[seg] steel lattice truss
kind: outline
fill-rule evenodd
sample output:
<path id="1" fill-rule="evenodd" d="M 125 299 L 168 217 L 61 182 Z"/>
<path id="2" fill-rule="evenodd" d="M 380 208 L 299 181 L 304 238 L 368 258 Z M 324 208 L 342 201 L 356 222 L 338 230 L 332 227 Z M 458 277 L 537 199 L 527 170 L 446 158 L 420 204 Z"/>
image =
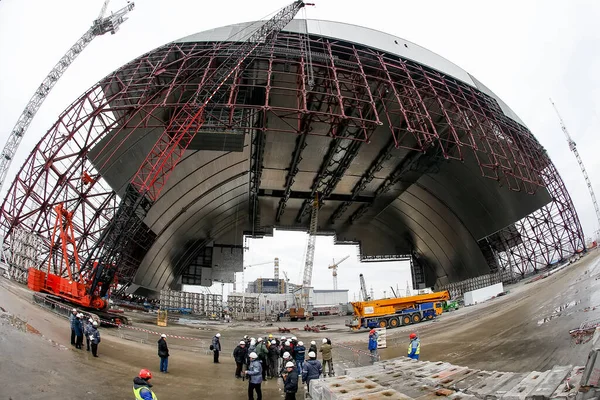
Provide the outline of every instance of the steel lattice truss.
<path id="1" fill-rule="evenodd" d="M 540 188 L 547 188 L 552 199 L 549 204 L 515 224 L 522 241 L 506 251 L 496 251 L 503 269 L 507 259 L 521 271 L 547 265 L 556 258 L 562 259 L 583 248 L 583 235 L 573 204 L 557 171 L 541 145 L 527 129 L 506 116 L 496 101 L 473 87 L 422 65 L 364 47 L 312 36 L 308 47 L 305 36 L 291 33 L 280 33 L 273 45 L 259 47 L 250 59 L 235 71 L 234 80 L 218 97 L 222 102 L 205 111 L 205 129 L 245 132 L 253 137 L 249 185 L 250 197 L 249 212 L 252 225 L 259 229 L 260 217 L 256 214 L 265 135 L 297 134 L 296 147 L 277 214 L 283 214 L 304 148 L 305 134 L 329 136 L 335 139 L 312 188 L 326 200 L 361 146 L 366 144 L 377 126 L 388 126 L 389 148 L 406 148 L 421 154 L 433 154 L 439 159 L 463 160 L 467 152 L 474 156 L 483 176 L 499 181 L 507 189 L 533 194 Z M 168 119 L 182 107 L 190 106 L 191 98 L 206 75 L 215 69 L 224 58 L 236 51 L 239 43 L 170 43 L 138 58 L 107 76 L 87 91 L 66 109 L 31 153 L 13 182 L 2 205 L 0 231 L 10 241 L 15 227 L 36 233 L 48 243 L 54 219 L 53 206 L 62 202 L 74 215 L 74 225 L 81 258 L 85 259 L 116 211 L 120 198 L 101 176 L 95 166 L 101 170 L 115 162 L 114 156 L 124 141 L 118 134 L 124 130 L 131 136 L 139 128 L 163 128 L 178 124 Z M 140 259 L 126 256 L 120 272 L 130 277 L 134 274 Z M 92 165 L 87 153 L 109 133 L 111 138 L 103 144 Z M 352 198 L 360 196 L 370 178 L 367 173 L 352 190 Z M 400 176 L 392 174 L 374 195 L 384 193 Z M 378 164 L 391 156 L 384 150 L 371 169 L 371 178 Z M 345 214 L 343 206 L 334 214 L 337 219 L 359 218 Z M 271 100 L 274 94 L 287 98 L 284 105 Z M 306 48 L 311 51 L 312 69 L 307 65 Z M 305 207 L 298 216 L 297 221 L 311 209 Z M 284 79 L 271 80 L 274 71 Z M 314 86 L 308 86 L 309 77 L 314 80 Z M 41 254 L 49 254 L 47 246 Z"/>

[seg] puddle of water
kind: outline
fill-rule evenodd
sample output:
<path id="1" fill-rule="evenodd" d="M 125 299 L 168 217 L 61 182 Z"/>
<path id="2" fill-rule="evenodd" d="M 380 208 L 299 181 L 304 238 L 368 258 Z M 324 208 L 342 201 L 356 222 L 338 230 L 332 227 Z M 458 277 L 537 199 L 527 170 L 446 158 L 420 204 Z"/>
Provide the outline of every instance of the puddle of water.
<path id="1" fill-rule="evenodd" d="M 549 316 L 542 319 L 538 320 L 537 324 L 539 326 L 552 320 L 561 316 L 564 311 L 581 303 L 581 299 L 576 301 L 572 301 L 555 308 L 553 313 Z"/>

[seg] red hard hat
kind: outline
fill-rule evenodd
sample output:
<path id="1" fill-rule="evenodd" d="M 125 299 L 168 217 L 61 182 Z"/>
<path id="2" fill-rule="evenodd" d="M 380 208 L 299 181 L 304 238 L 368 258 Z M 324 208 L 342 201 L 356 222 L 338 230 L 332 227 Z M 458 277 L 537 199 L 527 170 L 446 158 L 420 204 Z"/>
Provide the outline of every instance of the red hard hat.
<path id="1" fill-rule="evenodd" d="M 371 334 L 376 332 L 375 329 L 371 329 L 369 333 Z"/>
<path id="2" fill-rule="evenodd" d="M 152 378 L 152 374 L 150 370 L 146 369 L 141 369 L 139 373 L 139 377 L 143 379 L 150 379 Z"/>
<path id="3" fill-rule="evenodd" d="M 417 338 L 417 334 L 415 333 L 411 333 L 409 336 L 410 339 L 413 339 Z"/>

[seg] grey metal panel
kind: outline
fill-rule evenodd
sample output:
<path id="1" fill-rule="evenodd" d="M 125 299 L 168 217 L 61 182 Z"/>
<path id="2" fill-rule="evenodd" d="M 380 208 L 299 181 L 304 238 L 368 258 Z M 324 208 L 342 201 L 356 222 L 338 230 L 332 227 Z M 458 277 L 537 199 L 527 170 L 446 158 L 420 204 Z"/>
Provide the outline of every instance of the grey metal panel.
<path id="1" fill-rule="evenodd" d="M 370 47 L 414 61 L 448 75 L 479 89 L 493 98 L 498 102 L 505 115 L 524 126 L 522 121 L 501 99 L 467 72 L 455 64 L 441 56 L 425 48 L 404 39 L 376 30 L 355 25 L 332 21 L 295 19 L 286 26 L 285 31 L 297 33 L 305 33 L 308 26 L 308 33 L 312 35 L 337 39 Z M 253 21 L 231 25 L 193 34 L 173 42 L 180 42 L 233 41 L 243 41 L 258 25 L 258 21 Z"/>

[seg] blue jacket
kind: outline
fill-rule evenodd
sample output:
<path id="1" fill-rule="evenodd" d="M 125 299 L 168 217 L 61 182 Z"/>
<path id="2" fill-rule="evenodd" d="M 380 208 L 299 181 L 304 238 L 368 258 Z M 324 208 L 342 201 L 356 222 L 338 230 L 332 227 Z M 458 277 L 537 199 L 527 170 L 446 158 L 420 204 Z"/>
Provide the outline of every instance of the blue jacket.
<path id="1" fill-rule="evenodd" d="M 217 351 L 221 351 L 220 338 L 215 335 L 212 339 L 213 350 Z"/>
<path id="2" fill-rule="evenodd" d="M 302 374 L 302 381 L 307 382 L 313 379 L 318 379 L 322 372 L 322 366 L 319 360 L 310 359 L 304 363 Z"/>
<path id="3" fill-rule="evenodd" d="M 297 346 L 295 349 L 295 354 L 294 352 L 295 360 L 298 361 L 304 361 L 305 359 L 305 347 L 303 346 Z"/>
<path id="4" fill-rule="evenodd" d="M 71 329 L 73 330 L 75 329 L 74 325 L 74 321 L 77 319 L 75 315 L 72 312 L 69 317 L 70 325 Z"/>
<path id="5" fill-rule="evenodd" d="M 99 330 L 95 327 L 91 326 L 91 327 L 89 330 L 89 336 L 92 337 L 91 342 L 91 343 L 95 344 L 99 344 L 101 340 L 100 334 Z"/>
<path id="6" fill-rule="evenodd" d="M 245 372 L 250 376 L 250 378 L 249 382 L 253 384 L 258 384 L 262 383 L 262 367 L 261 362 L 256 359 L 250 363 L 249 369 Z"/>
<path id="7" fill-rule="evenodd" d="M 369 335 L 369 340 L 368 349 L 371 350 L 376 350 L 377 348 L 377 342 L 378 334 L 376 333 Z"/>
<path id="8" fill-rule="evenodd" d="M 76 336 L 83 336 L 83 329 L 82 322 L 80 319 L 76 318 L 74 321 L 73 326 Z"/>

